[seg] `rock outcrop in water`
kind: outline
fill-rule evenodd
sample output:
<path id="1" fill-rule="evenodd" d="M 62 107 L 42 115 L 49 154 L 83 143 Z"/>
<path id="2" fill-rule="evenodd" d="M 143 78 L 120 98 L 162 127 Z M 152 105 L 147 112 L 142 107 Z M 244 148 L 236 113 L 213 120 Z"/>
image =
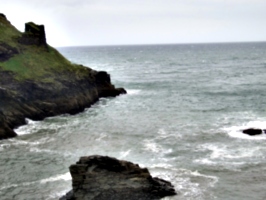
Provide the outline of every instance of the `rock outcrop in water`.
<path id="1" fill-rule="evenodd" d="M 58 51 L 47 44 L 43 25 L 37 25 L 31 22 L 26 24 L 24 33 L 20 32 L 9 22 L 4 14 L 0 14 L 0 110 L 0 139 L 10 138 L 17 135 L 12 129 L 26 123 L 25 119 L 29 118 L 33 120 L 41 120 L 49 116 L 53 116 L 65 113 L 75 114 L 82 111 L 94 103 L 101 97 L 113 97 L 127 92 L 122 88 L 116 88 L 111 84 L 110 75 L 102 71 L 99 72 L 84 66 L 71 63 L 61 55 Z"/>
<path id="2" fill-rule="evenodd" d="M 253 136 L 255 135 L 259 135 L 266 132 L 266 130 L 262 129 L 252 128 L 247 128 L 249 129 L 244 129 L 242 132 L 245 134 Z"/>
<path id="3" fill-rule="evenodd" d="M 166 196 L 175 195 L 176 193 L 170 182 L 157 178 L 152 178 L 147 168 L 141 168 L 136 164 L 127 161 L 119 160 L 111 157 L 94 155 L 95 156 L 81 157 L 80 159 L 76 164 L 70 166 L 70 171 L 72 178 L 72 182 L 73 190 L 68 193 L 59 200 L 108 200 L 112 199 L 117 200 L 153 200 L 160 199 Z"/>

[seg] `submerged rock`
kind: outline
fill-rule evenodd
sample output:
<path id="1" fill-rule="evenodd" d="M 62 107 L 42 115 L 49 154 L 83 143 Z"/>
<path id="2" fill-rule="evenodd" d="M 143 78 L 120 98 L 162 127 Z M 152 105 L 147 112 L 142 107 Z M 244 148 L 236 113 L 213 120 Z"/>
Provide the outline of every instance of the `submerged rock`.
<path id="1" fill-rule="evenodd" d="M 87 67 L 72 63 L 63 57 L 58 51 L 47 44 L 44 27 L 43 25 L 37 25 L 31 22 L 25 24 L 25 32 L 23 33 L 17 30 L 7 19 L 5 15 L 0 13 L 0 109 L 0 140 L 17 136 L 13 129 L 26 123 L 25 119 L 28 118 L 34 120 L 41 120 L 47 117 L 66 113 L 73 114 L 80 112 L 94 103 L 101 97 L 114 97 L 127 92 L 122 88 L 116 88 L 112 85 L 110 75 L 106 72 L 101 71 L 99 72 Z"/>
<path id="2" fill-rule="evenodd" d="M 117 200 L 153 200 L 160 199 L 166 196 L 176 195 L 175 190 L 171 183 L 162 179 L 152 177 L 147 168 L 141 168 L 136 164 L 129 162 L 106 156 L 93 155 L 95 156 L 81 157 L 80 160 L 75 164 L 70 166 L 70 171 L 72 178 L 72 183 L 73 189 L 64 196 L 59 199 L 62 200 L 108 200 L 112 199 Z"/>

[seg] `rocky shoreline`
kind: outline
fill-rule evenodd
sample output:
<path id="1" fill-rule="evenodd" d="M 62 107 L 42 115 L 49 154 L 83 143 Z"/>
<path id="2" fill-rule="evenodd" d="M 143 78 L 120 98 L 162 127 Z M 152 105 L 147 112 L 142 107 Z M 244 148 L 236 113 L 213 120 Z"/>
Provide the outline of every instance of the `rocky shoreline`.
<path id="1" fill-rule="evenodd" d="M 66 59 L 56 50 L 46 43 L 45 29 L 43 25 L 37 25 L 32 22 L 26 23 L 24 33 L 22 33 L 12 26 L 4 14 L 0 14 L 0 114 L 0 139 L 5 139 L 17 136 L 13 129 L 26 123 L 26 118 L 33 120 L 41 120 L 47 117 L 54 116 L 67 113 L 74 114 L 78 113 L 89 107 L 102 97 L 114 97 L 127 92 L 124 88 L 116 88 L 111 82 L 110 75 L 104 71 L 97 71 L 84 66 L 71 63 Z M 105 156 L 96 156 L 81 157 L 79 161 L 70 167 L 70 172 L 72 176 L 72 183 L 73 189 L 60 199 L 63 200 L 84 200 L 88 199 L 107 200 L 111 199 L 122 200 L 143 200 L 160 199 L 163 197 L 176 194 L 174 188 L 171 183 L 162 179 L 152 178 L 147 168 L 140 168 L 137 164 Z"/>
<path id="2" fill-rule="evenodd" d="M 43 25 L 37 25 L 31 22 L 25 24 L 25 33 L 19 32 L 6 18 L 4 14 L 0 14 L 0 78 L 0 139 L 4 139 L 14 137 L 17 135 L 13 130 L 15 128 L 26 123 L 26 118 L 34 120 L 41 120 L 47 117 L 58 115 L 66 113 L 73 114 L 80 112 L 89 107 L 101 97 L 114 97 L 121 94 L 125 94 L 126 90 L 122 88 L 116 88 L 111 82 L 110 75 L 103 71 L 97 71 L 81 65 L 72 64 L 53 48 L 46 43 L 45 30 Z"/>
<path id="3" fill-rule="evenodd" d="M 73 189 L 64 196 L 59 199 L 62 200 L 108 200 L 112 199 L 117 200 L 156 200 L 168 196 L 176 195 L 175 190 L 171 183 L 162 179 L 152 177 L 147 168 L 141 168 L 136 164 L 126 161 L 106 156 L 92 155 L 94 156 L 81 157 L 77 163 L 70 166 L 70 171 L 72 178 L 72 185 Z"/>

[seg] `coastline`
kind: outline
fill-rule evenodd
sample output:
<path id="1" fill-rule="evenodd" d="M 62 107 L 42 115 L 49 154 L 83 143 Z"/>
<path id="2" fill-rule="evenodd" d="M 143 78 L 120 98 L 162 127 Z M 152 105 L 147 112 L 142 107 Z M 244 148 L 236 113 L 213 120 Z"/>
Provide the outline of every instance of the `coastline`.
<path id="1" fill-rule="evenodd" d="M 4 14 L 0 15 L 1 28 L 0 53 L 0 73 L 1 77 L 0 84 L 0 92 L 1 96 L 0 103 L 0 139 L 5 139 L 17 136 L 13 129 L 26 123 L 25 119 L 28 118 L 34 120 L 42 120 L 46 117 L 54 116 L 67 113 L 72 114 L 78 113 L 89 107 L 102 97 L 114 97 L 121 94 L 125 94 L 126 90 L 122 88 L 116 88 L 112 85 L 110 75 L 103 71 L 97 71 L 81 65 L 73 64 L 65 58 L 56 50 L 46 43 L 45 29 L 43 25 L 37 25 L 32 22 L 26 23 L 24 33 L 19 32 L 7 19 Z"/>

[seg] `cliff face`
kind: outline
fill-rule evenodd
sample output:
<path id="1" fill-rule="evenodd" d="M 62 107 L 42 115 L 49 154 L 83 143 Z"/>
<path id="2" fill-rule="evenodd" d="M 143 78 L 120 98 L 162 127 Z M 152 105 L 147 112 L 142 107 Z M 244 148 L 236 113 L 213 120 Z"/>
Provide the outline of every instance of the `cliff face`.
<path id="1" fill-rule="evenodd" d="M 25 33 L 19 32 L 6 18 L 4 14 L 0 14 L 0 139 L 9 138 L 17 135 L 12 129 L 25 123 L 25 118 L 29 118 L 33 120 L 41 120 L 49 116 L 53 116 L 65 113 L 75 114 L 83 110 L 95 102 L 101 97 L 113 97 L 126 92 L 123 88 L 115 88 L 111 83 L 110 76 L 105 72 L 99 72 L 80 65 L 72 64 L 57 51 L 46 43 L 45 31 L 43 25 L 37 25 L 31 22 L 25 24 Z"/>

